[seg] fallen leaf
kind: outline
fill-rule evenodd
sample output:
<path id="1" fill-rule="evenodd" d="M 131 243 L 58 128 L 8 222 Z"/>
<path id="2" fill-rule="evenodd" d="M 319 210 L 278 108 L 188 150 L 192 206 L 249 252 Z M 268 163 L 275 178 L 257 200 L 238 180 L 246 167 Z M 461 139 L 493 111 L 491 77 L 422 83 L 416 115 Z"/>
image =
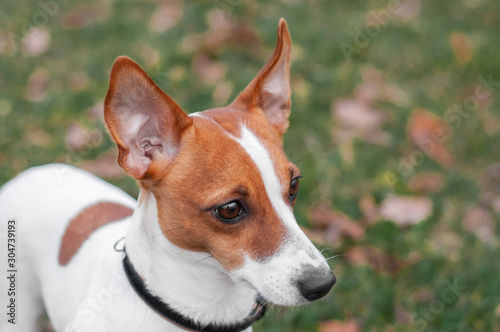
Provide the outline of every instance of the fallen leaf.
<path id="1" fill-rule="evenodd" d="M 324 230 L 316 229 L 312 229 L 304 227 L 301 227 L 302 230 L 309 239 L 313 242 L 322 245 L 327 245 L 328 243 L 326 236 L 326 234 Z"/>
<path id="2" fill-rule="evenodd" d="M 49 82 L 49 73 L 47 69 L 42 67 L 37 69 L 30 75 L 25 93 L 25 98 L 33 102 L 38 102 L 43 100 L 46 96 L 48 90 Z"/>
<path id="3" fill-rule="evenodd" d="M 410 104 L 410 98 L 407 92 L 397 86 L 393 85 L 389 85 L 385 87 L 384 87 L 382 91 L 382 94 L 381 99 L 392 103 L 399 106 L 406 106 Z"/>
<path id="4" fill-rule="evenodd" d="M 123 177 L 127 175 L 123 169 L 118 165 L 118 156 L 117 149 L 113 149 L 101 155 L 95 160 L 87 160 L 82 162 L 79 167 L 90 172 L 99 177 L 107 179 L 112 179 L 119 178 Z"/>
<path id="5" fill-rule="evenodd" d="M 70 74 L 69 79 L 69 84 L 72 89 L 78 91 L 84 90 L 88 85 L 89 83 L 89 78 L 85 72 L 81 71 L 77 71 Z"/>
<path id="6" fill-rule="evenodd" d="M 449 38 L 449 41 L 455 56 L 459 62 L 459 63 L 464 64 L 470 61 L 472 57 L 472 47 L 470 39 L 466 35 L 459 33 L 452 33 Z"/>
<path id="7" fill-rule="evenodd" d="M 204 35 L 204 47 L 213 53 L 219 53 L 224 44 L 229 43 L 236 48 L 244 48 L 251 52 L 258 52 L 262 50 L 257 33 L 247 22 L 237 19 L 227 11 L 216 9 L 208 13 L 207 18 L 209 29 Z"/>
<path id="8" fill-rule="evenodd" d="M 240 49 L 259 55 L 262 53 L 262 47 L 256 32 L 248 23 L 236 18 L 227 11 L 217 9 L 208 12 L 207 17 L 208 29 L 205 33 L 198 35 L 192 35 L 183 39 L 181 43 L 181 50 L 187 53 L 197 53 L 201 55 L 205 55 L 212 56 L 220 53 L 226 46 L 231 45 L 233 48 Z"/>
<path id="9" fill-rule="evenodd" d="M 421 0 L 405 0 L 397 3 L 400 3 L 395 11 L 393 16 L 395 21 L 404 23 L 408 22 L 412 20 L 420 14 L 421 10 Z"/>
<path id="10" fill-rule="evenodd" d="M 358 246 L 350 249 L 345 253 L 345 257 L 350 264 L 354 266 L 359 266 L 364 265 L 369 266 L 375 271 L 379 273 L 383 273 L 394 274 L 400 271 L 407 264 L 402 260 L 397 258 L 386 254 L 374 247 L 368 246 Z"/>
<path id="11" fill-rule="evenodd" d="M 372 105 L 376 100 L 380 98 L 381 93 L 383 85 L 382 73 L 378 70 L 373 67 L 369 66 L 364 66 L 361 70 L 362 82 L 355 88 L 354 95 L 354 99 L 361 102 L 366 105 Z"/>
<path id="12" fill-rule="evenodd" d="M 312 206 L 309 212 L 309 218 L 310 222 L 313 227 L 325 230 L 327 242 L 336 246 L 342 236 L 351 238 L 356 241 L 362 240 L 365 235 L 365 229 L 342 212 L 332 210 L 325 204 L 320 203 Z"/>
<path id="13" fill-rule="evenodd" d="M 474 234 L 481 240 L 488 243 L 493 243 L 496 241 L 495 232 L 495 222 L 490 212 L 484 208 L 479 206 L 476 206 L 469 209 L 464 217 L 463 222 L 463 228 L 468 231 Z"/>
<path id="14" fill-rule="evenodd" d="M 42 129 L 38 128 L 33 130 L 28 131 L 26 137 L 27 141 L 34 145 L 39 146 L 44 146 L 48 145 L 51 141 L 52 136 Z"/>
<path id="15" fill-rule="evenodd" d="M 492 114 L 492 112 L 484 111 L 480 114 L 480 115 L 485 131 L 488 135 L 492 136 L 496 134 L 500 129 L 500 121 L 496 115 Z"/>
<path id="16" fill-rule="evenodd" d="M 396 321 L 397 322 L 407 325 L 410 325 L 412 321 L 411 322 L 411 317 L 410 313 L 403 308 L 403 307 L 396 304 L 394 306 L 394 313 Z"/>
<path id="17" fill-rule="evenodd" d="M 104 103 L 102 100 L 95 105 L 86 110 L 89 117 L 90 118 L 102 120 L 104 120 Z"/>
<path id="18" fill-rule="evenodd" d="M 90 148 L 96 146 L 102 142 L 103 136 L 101 131 L 97 129 L 90 131 L 82 126 L 78 124 L 74 123 L 69 125 L 66 129 L 65 141 L 68 148 L 74 151 L 80 151 L 86 148 Z"/>
<path id="19" fill-rule="evenodd" d="M 353 99 L 338 99 L 332 106 L 332 111 L 334 118 L 341 127 L 355 129 L 365 132 L 371 131 L 379 128 L 384 122 L 384 117 L 382 113 L 369 107 L 363 102 Z"/>
<path id="20" fill-rule="evenodd" d="M 30 57 L 34 57 L 44 53 L 49 49 L 50 42 L 51 36 L 48 30 L 44 28 L 33 28 L 25 35 L 22 41 L 22 52 L 25 56 Z"/>
<path id="21" fill-rule="evenodd" d="M 182 1 L 178 0 L 169 0 L 171 1 L 161 2 L 158 7 L 154 13 L 149 23 L 149 28 L 160 33 L 165 31 L 176 25 L 182 17 L 183 13 L 183 5 Z"/>
<path id="22" fill-rule="evenodd" d="M 140 53 L 142 58 L 147 66 L 152 67 L 157 66 L 159 62 L 160 58 L 160 51 L 147 45 L 144 45 L 141 49 Z"/>
<path id="23" fill-rule="evenodd" d="M 361 330 L 356 321 L 352 319 L 346 322 L 338 320 L 333 320 L 320 322 L 319 331 L 320 332 L 357 332 L 361 331 Z"/>
<path id="24" fill-rule="evenodd" d="M 231 95 L 234 85 L 230 82 L 222 82 L 217 84 L 213 93 L 213 98 L 217 105 L 220 105 L 226 103 Z"/>
<path id="25" fill-rule="evenodd" d="M 101 1 L 98 6 L 89 7 L 85 7 L 81 6 L 67 14 L 62 21 L 62 26 L 67 29 L 79 29 L 93 24 L 99 22 L 104 21 L 108 16 L 110 12 L 110 8 L 111 2 L 107 1 Z"/>
<path id="26" fill-rule="evenodd" d="M 222 79 L 226 74 L 227 70 L 226 66 L 222 63 L 218 61 L 212 59 L 206 55 L 199 55 L 194 57 L 192 65 L 195 72 L 204 83 L 209 84 L 214 84 L 218 81 Z"/>
<path id="27" fill-rule="evenodd" d="M 417 174 L 410 179 L 408 183 L 409 188 L 413 191 L 421 193 L 429 193 L 439 191 L 443 187 L 444 181 L 444 177 L 441 173 L 433 172 L 429 172 L 427 173 L 421 173 Z"/>
<path id="28" fill-rule="evenodd" d="M 435 298 L 434 292 L 429 288 L 422 288 L 420 289 L 419 289 L 413 293 L 413 297 L 414 297 L 416 301 L 421 302 L 429 302 Z"/>
<path id="29" fill-rule="evenodd" d="M 451 261 L 455 262 L 459 260 L 461 251 L 463 248 L 463 242 L 462 237 L 455 232 L 445 229 L 438 224 L 438 225 L 432 232 L 430 236 L 430 246 L 432 251 L 445 257 Z"/>
<path id="30" fill-rule="evenodd" d="M 334 127 L 332 133 L 333 138 L 336 144 L 345 149 L 344 145 L 350 144 L 351 141 L 356 138 L 363 140 L 369 143 L 387 145 L 390 140 L 390 135 L 381 129 L 386 120 L 385 116 L 381 111 L 377 110 L 373 107 L 374 102 L 380 98 L 382 86 L 382 74 L 377 70 L 371 67 L 362 68 L 362 81 L 356 88 L 352 98 L 343 98 L 335 100 L 331 106 L 331 113 L 334 120 Z"/>
<path id="31" fill-rule="evenodd" d="M 379 209 L 373 197 L 369 195 L 362 197 L 359 202 L 359 207 L 362 212 L 364 216 L 364 221 L 365 221 L 367 225 L 371 225 L 375 223 L 379 218 Z"/>
<path id="32" fill-rule="evenodd" d="M 453 162 L 453 158 L 451 153 L 445 143 L 451 135 L 451 130 L 447 123 L 437 116 L 425 110 L 419 109 L 415 109 L 412 113 L 407 126 L 407 133 L 410 140 L 412 142 L 427 155 L 436 161 L 443 167 L 448 168 L 452 166 Z"/>
<path id="33" fill-rule="evenodd" d="M 405 197 L 393 195 L 389 195 L 382 203 L 380 209 L 380 216 L 385 219 L 390 220 L 401 226 L 406 226 L 415 224 L 429 217 L 432 212 L 432 201 L 427 197 Z"/>
<path id="34" fill-rule="evenodd" d="M 17 52 L 18 48 L 17 44 L 13 37 L 8 33 L 0 33 L 0 54 L 3 54 L 11 56 L 15 54 Z"/>

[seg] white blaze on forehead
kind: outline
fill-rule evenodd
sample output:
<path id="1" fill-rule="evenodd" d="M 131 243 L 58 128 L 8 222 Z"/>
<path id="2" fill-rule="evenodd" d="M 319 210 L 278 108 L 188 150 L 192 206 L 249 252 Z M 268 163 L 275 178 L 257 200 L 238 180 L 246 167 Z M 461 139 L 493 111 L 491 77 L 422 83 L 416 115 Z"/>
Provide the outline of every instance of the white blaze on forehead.
<path id="1" fill-rule="evenodd" d="M 288 230 L 288 238 L 284 241 L 288 243 L 282 250 L 287 251 L 291 250 L 296 254 L 298 250 L 304 250 L 309 257 L 308 262 L 312 259 L 318 263 L 323 259 L 321 255 L 300 228 L 295 219 L 292 208 L 283 198 L 283 188 L 276 174 L 275 167 L 267 149 L 249 129 L 243 126 L 241 130 L 241 138 L 233 137 L 244 149 L 249 155 L 257 167 L 261 175 L 266 191 L 266 193 L 275 211 L 285 226 Z M 288 188 L 288 182 L 284 185 Z"/>
<path id="2" fill-rule="evenodd" d="M 263 180 L 267 194 L 275 211 L 282 221 L 288 226 L 291 224 L 296 224 L 291 207 L 283 201 L 282 187 L 278 178 L 276 175 L 275 168 L 267 150 L 259 141 L 257 137 L 246 127 L 242 127 L 241 133 L 241 138 L 234 138 L 246 151 L 254 162 L 259 170 Z"/>

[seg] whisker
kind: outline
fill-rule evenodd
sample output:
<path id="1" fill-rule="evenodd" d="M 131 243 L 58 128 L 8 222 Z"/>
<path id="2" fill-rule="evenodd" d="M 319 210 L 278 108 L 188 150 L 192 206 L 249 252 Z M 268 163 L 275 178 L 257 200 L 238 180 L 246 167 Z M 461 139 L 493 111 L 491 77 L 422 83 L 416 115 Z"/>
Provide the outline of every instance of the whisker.
<path id="1" fill-rule="evenodd" d="M 149 242 L 154 238 L 160 235 L 165 234 L 169 232 L 183 228 L 185 227 L 182 226 L 180 226 L 178 227 L 164 231 L 158 234 L 154 235 L 142 243 L 141 246 L 148 242 Z"/>
<path id="2" fill-rule="evenodd" d="M 330 257 L 327 259 L 325 260 L 327 261 L 334 258 L 345 255 L 346 254 L 337 254 L 339 255 L 335 255 L 331 257 Z"/>
<path id="3" fill-rule="evenodd" d="M 328 247 L 324 247 L 320 252 L 322 254 L 326 251 L 333 251 L 333 249 Z"/>
<path id="4" fill-rule="evenodd" d="M 211 255 L 208 256 L 203 258 L 199 260 L 192 265 L 187 268 L 186 270 L 191 268 L 198 264 L 199 263 L 205 260 L 214 257 Z"/>

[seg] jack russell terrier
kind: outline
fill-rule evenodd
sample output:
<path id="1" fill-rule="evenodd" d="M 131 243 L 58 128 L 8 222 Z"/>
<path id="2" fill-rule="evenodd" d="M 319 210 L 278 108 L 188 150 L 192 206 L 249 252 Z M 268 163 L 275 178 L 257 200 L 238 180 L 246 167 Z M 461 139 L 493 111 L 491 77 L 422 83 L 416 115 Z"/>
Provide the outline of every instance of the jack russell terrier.
<path id="1" fill-rule="evenodd" d="M 9 314 L 0 320 L 0 331 L 35 332 L 40 314 L 45 310 L 55 330 L 64 332 L 161 331 L 252 331 L 251 324 L 263 315 L 267 302 L 285 306 L 297 306 L 322 298 L 329 292 L 336 280 L 325 259 L 300 229 L 292 213 L 299 187 L 300 170 L 287 159 L 282 148 L 282 137 L 287 129 L 291 103 L 289 77 L 291 41 L 285 20 L 280 19 L 276 46 L 271 59 L 229 106 L 186 115 L 175 101 L 162 91 L 138 64 L 126 57 L 119 57 L 113 66 L 104 108 L 105 122 L 119 150 L 118 164 L 140 185 L 140 196 L 137 202 L 121 190 L 86 172 L 68 165 L 54 164 L 31 168 L 4 185 L 0 192 L 0 214 L 2 243 L 8 243 L 15 264 L 6 266 L 7 259 L 0 259 L 4 271 L 15 271 L 1 278 L 1 305 Z"/>

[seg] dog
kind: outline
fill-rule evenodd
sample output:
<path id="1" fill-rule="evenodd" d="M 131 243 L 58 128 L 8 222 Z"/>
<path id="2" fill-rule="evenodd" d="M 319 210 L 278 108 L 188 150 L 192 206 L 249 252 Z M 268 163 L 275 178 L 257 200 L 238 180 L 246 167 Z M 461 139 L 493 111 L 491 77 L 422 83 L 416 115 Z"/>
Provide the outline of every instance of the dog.
<path id="1" fill-rule="evenodd" d="M 31 168 L 4 185 L 0 192 L 0 214 L 3 243 L 8 242 L 10 265 L 6 267 L 7 258 L 1 260 L 8 278 L 2 278 L 1 301 L 3 309 L 7 304 L 7 318 L 0 321 L 0 331 L 35 331 L 40 314 L 45 310 L 54 329 L 63 332 L 158 331 L 252 331 L 251 324 L 263 315 L 268 302 L 284 306 L 297 306 L 323 298 L 337 281 L 325 259 L 298 226 L 293 214 L 301 177 L 298 167 L 288 160 L 282 148 L 282 137 L 287 129 L 291 103 L 289 77 L 291 41 L 286 22 L 282 18 L 278 26 L 276 47 L 270 60 L 229 106 L 186 114 L 175 101 L 162 91 L 138 64 L 124 56 L 117 58 L 112 69 L 104 109 L 106 125 L 119 151 L 118 163 L 141 187 L 137 202 L 121 190 L 84 171 L 68 165 L 53 164 Z"/>

